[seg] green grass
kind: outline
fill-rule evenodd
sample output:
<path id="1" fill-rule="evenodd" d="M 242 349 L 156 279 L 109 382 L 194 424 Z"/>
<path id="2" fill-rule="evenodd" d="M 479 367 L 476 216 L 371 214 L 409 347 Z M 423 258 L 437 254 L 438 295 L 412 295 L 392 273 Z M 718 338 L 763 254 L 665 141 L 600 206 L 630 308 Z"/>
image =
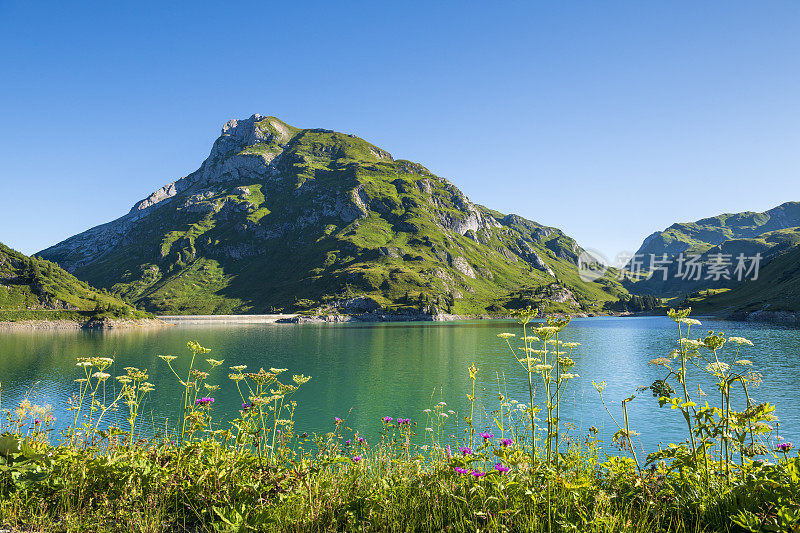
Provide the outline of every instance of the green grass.
<path id="1" fill-rule="evenodd" d="M 151 316 L 106 291 L 95 289 L 62 269 L 54 263 L 35 257 L 28 257 L 5 246 L 0 243 L 0 321 L 39 320 L 84 320 L 88 317 L 103 315 L 138 318 Z"/>

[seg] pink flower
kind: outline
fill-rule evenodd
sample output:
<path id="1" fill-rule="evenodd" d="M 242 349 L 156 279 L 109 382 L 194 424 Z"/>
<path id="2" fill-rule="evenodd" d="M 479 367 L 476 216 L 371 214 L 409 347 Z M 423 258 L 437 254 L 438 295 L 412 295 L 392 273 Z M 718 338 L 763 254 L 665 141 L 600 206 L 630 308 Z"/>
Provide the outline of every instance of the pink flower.
<path id="1" fill-rule="evenodd" d="M 468 472 L 468 470 L 459 467 L 455 467 L 454 470 L 456 472 L 459 474 L 467 474 Z"/>
<path id="2" fill-rule="evenodd" d="M 783 453 L 786 453 L 792 449 L 792 444 L 789 442 L 783 442 L 785 443 L 778 444 L 776 448 L 778 452 L 779 451 Z"/>
<path id="3" fill-rule="evenodd" d="M 473 454 L 473 450 L 471 448 L 467 447 L 460 447 L 459 450 L 462 454 L 464 456 L 471 455 Z"/>
<path id="4" fill-rule="evenodd" d="M 478 470 L 473 470 L 470 474 L 476 478 L 479 478 L 484 476 L 487 474 L 484 472 L 482 472 Z"/>
<path id="5" fill-rule="evenodd" d="M 494 465 L 494 469 L 501 473 L 505 473 L 509 471 L 509 467 L 505 466 L 500 463 L 497 463 Z"/>
<path id="6" fill-rule="evenodd" d="M 362 460 L 362 457 L 359 455 L 352 457 L 352 461 L 355 463 L 357 463 Z"/>
<path id="7" fill-rule="evenodd" d="M 487 433 L 479 433 L 479 436 L 486 441 L 491 439 L 495 436 L 493 434 Z"/>
<path id="8" fill-rule="evenodd" d="M 504 447 L 508 447 L 512 445 L 513 444 L 513 440 L 509 438 L 505 438 L 500 440 L 500 444 Z"/>

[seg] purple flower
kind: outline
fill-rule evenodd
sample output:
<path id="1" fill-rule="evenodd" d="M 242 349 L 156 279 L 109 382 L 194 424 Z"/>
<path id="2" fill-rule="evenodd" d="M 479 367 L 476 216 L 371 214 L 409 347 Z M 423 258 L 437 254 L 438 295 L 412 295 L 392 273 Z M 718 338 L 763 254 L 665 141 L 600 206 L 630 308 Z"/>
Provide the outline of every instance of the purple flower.
<path id="1" fill-rule="evenodd" d="M 505 438 L 500 440 L 500 444 L 504 447 L 508 447 L 512 445 L 513 444 L 513 440 L 509 438 Z"/>
<path id="2" fill-rule="evenodd" d="M 388 416 L 386 416 L 382 419 L 384 423 L 389 423 L 393 421 L 393 418 Z"/>
<path id="3" fill-rule="evenodd" d="M 459 474 L 467 474 L 469 471 L 465 469 L 459 467 L 455 467 L 454 470 L 456 472 Z"/>
<path id="4" fill-rule="evenodd" d="M 338 417 L 334 417 L 334 421 L 336 425 L 339 425 L 342 421 L 342 419 Z"/>
<path id="5" fill-rule="evenodd" d="M 410 423 L 410 419 L 398 418 L 397 417 L 397 421 L 398 425 L 408 424 Z"/>
<path id="6" fill-rule="evenodd" d="M 34 421 L 34 425 L 39 425 L 41 422 L 41 420 L 37 418 Z"/>
<path id="7" fill-rule="evenodd" d="M 366 442 L 364 438 L 360 437 L 358 437 L 358 442 L 360 443 L 364 443 Z"/>
<path id="8" fill-rule="evenodd" d="M 500 463 L 496 463 L 494 466 L 495 470 L 501 473 L 505 473 L 509 471 L 509 467 L 505 466 Z"/>
<path id="9" fill-rule="evenodd" d="M 473 450 L 471 448 L 467 447 L 460 447 L 459 450 L 462 454 L 464 456 L 471 455 L 473 454 Z"/>
<path id="10" fill-rule="evenodd" d="M 349 439 L 345 441 L 345 445 L 348 446 L 352 445 L 351 444 L 351 440 Z"/>
<path id="11" fill-rule="evenodd" d="M 479 436 L 486 441 L 491 439 L 495 436 L 493 434 L 487 433 L 479 433 Z"/>
<path id="12" fill-rule="evenodd" d="M 359 455 L 352 457 L 352 461 L 355 463 L 357 463 L 362 460 L 362 457 Z"/>
<path id="13" fill-rule="evenodd" d="M 195 405 L 198 405 L 205 406 L 209 405 L 215 401 L 214 398 L 207 397 L 203 397 L 196 400 L 195 401 Z"/>
<path id="14" fill-rule="evenodd" d="M 451 446 L 448 443 L 446 450 L 448 460 L 450 460 L 452 456 Z"/>
<path id="15" fill-rule="evenodd" d="M 243 403 L 242 406 L 242 410 L 247 411 L 252 408 L 252 403 Z"/>
<path id="16" fill-rule="evenodd" d="M 777 448 L 777 452 L 778 451 L 785 453 L 789 452 L 792 448 L 792 443 L 788 442 L 783 442 L 785 443 L 778 444 L 776 448 Z"/>
<path id="17" fill-rule="evenodd" d="M 482 472 L 478 470 L 473 470 L 471 473 L 471 475 L 477 478 L 479 478 L 484 476 L 487 474 L 484 472 Z"/>

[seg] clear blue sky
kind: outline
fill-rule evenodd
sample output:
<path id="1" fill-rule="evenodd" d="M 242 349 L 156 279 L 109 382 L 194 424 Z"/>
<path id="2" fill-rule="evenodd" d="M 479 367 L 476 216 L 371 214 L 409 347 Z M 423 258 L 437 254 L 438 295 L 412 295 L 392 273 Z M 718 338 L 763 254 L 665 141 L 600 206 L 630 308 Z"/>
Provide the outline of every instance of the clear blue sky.
<path id="1" fill-rule="evenodd" d="M 763 210 L 800 197 L 800 2 L 738 1 L 598 2 L 319 2 L 182 2 L 37 2 L 0 0 L 0 241 L 29 254 L 97 224 L 115 219 L 152 191 L 198 168 L 226 120 L 258 113 L 277 116 L 298 127 L 324 127 L 358 135 L 390 151 L 396 157 L 417 161 L 459 186 L 473 201 L 564 229 L 583 245 L 613 256 L 620 250 L 635 250 L 645 236 L 670 224 L 725 212 Z"/>

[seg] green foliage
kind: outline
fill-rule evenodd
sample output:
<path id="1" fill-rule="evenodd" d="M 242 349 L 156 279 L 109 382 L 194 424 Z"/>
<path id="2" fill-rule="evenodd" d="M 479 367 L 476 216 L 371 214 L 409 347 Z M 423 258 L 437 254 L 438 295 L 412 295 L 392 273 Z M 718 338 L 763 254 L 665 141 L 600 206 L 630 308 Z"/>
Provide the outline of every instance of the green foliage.
<path id="1" fill-rule="evenodd" d="M 54 263 L 34 256 L 28 257 L 5 246 L 0 243 L 0 321 L 45 320 L 71 320 L 83 322 L 94 319 L 119 318 L 145 318 L 151 315 L 102 290 L 95 289 L 66 272 Z"/>

